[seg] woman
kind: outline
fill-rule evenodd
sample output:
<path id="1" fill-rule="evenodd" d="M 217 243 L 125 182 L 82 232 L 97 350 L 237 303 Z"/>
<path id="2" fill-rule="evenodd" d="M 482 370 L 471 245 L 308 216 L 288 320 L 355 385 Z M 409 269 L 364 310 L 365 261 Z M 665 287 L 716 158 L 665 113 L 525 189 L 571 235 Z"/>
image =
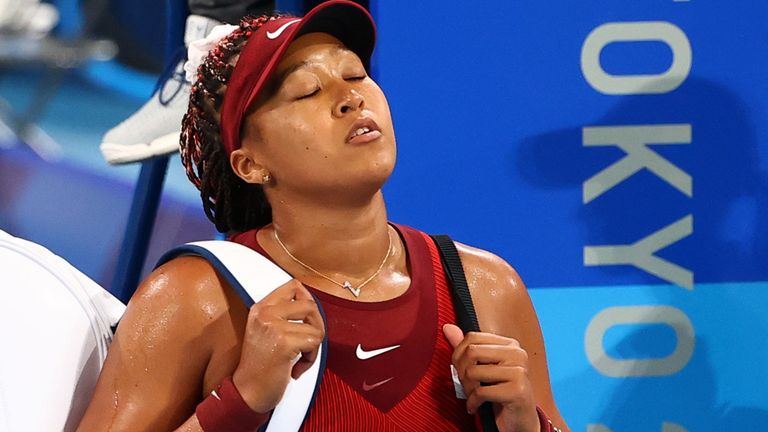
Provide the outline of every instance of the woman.
<path id="1" fill-rule="evenodd" d="M 81 430 L 108 430 L 255 430 L 281 398 L 290 376 L 301 375 L 312 363 L 327 328 L 329 343 L 327 366 L 315 404 L 305 422 L 303 430 L 472 430 L 479 404 L 493 402 L 500 431 L 536 431 L 549 429 L 548 416 L 556 427 L 567 430 L 552 398 L 539 324 L 521 279 L 507 263 L 490 253 L 464 245 L 458 247 L 483 332 L 464 334 L 458 329 L 433 242 L 417 230 L 388 223 L 381 188 L 395 166 L 395 138 L 386 98 L 364 68 L 373 49 L 374 29 L 369 14 L 349 1 L 334 1 L 315 8 L 302 20 L 292 17 L 246 19 L 217 45 L 200 66 L 182 131 L 182 157 L 191 180 L 200 188 L 205 212 L 221 232 L 237 232 L 230 239 L 260 251 L 296 278 L 248 309 L 205 259 L 180 257 L 161 266 L 139 287 L 122 321 Z M 456 399 L 449 364 L 453 363 L 468 399 Z M 240 426 L 227 425 L 214 404 L 236 413 Z M 311 294 L 317 296 L 326 314 L 324 321 Z"/>

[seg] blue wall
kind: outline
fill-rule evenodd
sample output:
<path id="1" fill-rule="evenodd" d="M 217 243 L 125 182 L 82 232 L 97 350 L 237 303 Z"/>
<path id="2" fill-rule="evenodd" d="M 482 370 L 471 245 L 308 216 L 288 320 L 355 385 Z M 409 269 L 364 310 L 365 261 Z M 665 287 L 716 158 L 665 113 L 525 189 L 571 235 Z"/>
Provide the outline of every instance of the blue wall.
<path id="1" fill-rule="evenodd" d="M 768 422 L 768 349 L 760 342 L 768 338 L 768 193 L 768 59 L 766 55 L 768 3 L 665 0 L 592 2 L 518 0 L 458 4 L 454 2 L 374 2 L 372 7 L 379 26 L 379 43 L 374 64 L 378 80 L 389 97 L 399 144 L 398 166 L 386 189 L 391 219 L 497 252 L 515 266 L 530 288 L 544 330 L 556 399 L 574 432 L 706 431 L 752 430 Z M 2 152 L 0 179 L 7 187 L 0 190 L 0 227 L 49 246 L 102 283 L 110 281 L 132 189 L 127 181 L 85 171 L 81 165 L 46 164 L 17 149 Z M 148 261 L 175 243 L 213 235 L 193 192 L 166 198 Z M 95 156 L 98 137 L 108 126 L 90 117 L 93 138 L 81 150 Z M 80 131 L 65 115 L 66 130 Z M 42 125 L 50 131 L 55 120 L 44 118 Z M 178 168 L 168 181 L 184 177 Z"/>
<path id="2" fill-rule="evenodd" d="M 768 323 L 763 316 L 768 304 L 768 126 L 766 114 L 768 63 L 766 55 L 768 4 L 760 2 L 643 1 L 618 0 L 610 2 L 494 1 L 475 4 L 444 2 L 379 2 L 376 13 L 379 24 L 378 79 L 390 98 L 399 146 L 398 168 L 386 189 L 392 217 L 434 232 L 451 232 L 458 240 L 495 251 L 515 266 L 531 289 L 534 298 L 546 337 L 554 386 L 560 407 L 574 431 L 731 431 L 768 420 L 768 376 L 764 373 L 768 350 L 758 342 L 768 336 Z"/>

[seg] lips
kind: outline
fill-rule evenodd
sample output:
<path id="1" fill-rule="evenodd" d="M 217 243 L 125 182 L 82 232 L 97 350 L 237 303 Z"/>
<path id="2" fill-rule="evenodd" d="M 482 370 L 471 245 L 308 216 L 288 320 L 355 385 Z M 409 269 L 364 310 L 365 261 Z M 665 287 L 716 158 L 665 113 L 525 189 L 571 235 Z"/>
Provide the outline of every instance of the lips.
<path id="1" fill-rule="evenodd" d="M 347 135 L 346 141 L 347 143 L 358 144 L 369 142 L 375 140 L 381 136 L 380 128 L 374 120 L 368 117 L 359 117 L 353 124 Z"/>

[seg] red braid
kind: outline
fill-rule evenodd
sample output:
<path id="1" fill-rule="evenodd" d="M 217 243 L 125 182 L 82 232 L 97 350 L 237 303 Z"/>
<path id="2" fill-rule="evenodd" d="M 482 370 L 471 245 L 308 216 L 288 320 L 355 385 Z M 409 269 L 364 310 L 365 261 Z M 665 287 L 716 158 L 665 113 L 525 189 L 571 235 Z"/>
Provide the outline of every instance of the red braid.
<path id="1" fill-rule="evenodd" d="M 256 18 L 248 17 L 241 20 L 239 27 L 223 39 L 208 54 L 197 70 L 197 78 L 192 86 L 188 109 L 182 121 L 180 149 L 181 157 L 188 178 L 200 191 L 205 213 L 221 232 L 242 231 L 265 225 L 271 221 L 271 209 L 260 185 L 247 184 L 232 172 L 227 154 L 223 147 L 220 129 L 220 109 L 229 78 L 242 50 L 252 33 L 269 21 L 282 15 L 265 15 Z"/>

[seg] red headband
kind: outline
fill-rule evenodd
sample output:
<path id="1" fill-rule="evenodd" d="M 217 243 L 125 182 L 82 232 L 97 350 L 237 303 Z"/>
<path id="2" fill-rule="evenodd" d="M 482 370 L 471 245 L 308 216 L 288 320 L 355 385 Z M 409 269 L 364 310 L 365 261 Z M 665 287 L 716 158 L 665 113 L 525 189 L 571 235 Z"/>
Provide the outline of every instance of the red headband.
<path id="1" fill-rule="evenodd" d="M 240 134 L 243 117 L 278 64 L 291 42 L 301 35 L 314 32 L 328 33 L 338 38 L 367 64 L 372 53 L 375 41 L 375 27 L 372 17 L 362 6 L 348 0 L 335 0 L 322 3 L 313 9 L 302 18 L 292 17 L 281 17 L 267 22 L 251 35 L 241 53 L 228 82 L 221 109 L 221 134 L 224 146 L 228 154 L 241 147 Z"/>

